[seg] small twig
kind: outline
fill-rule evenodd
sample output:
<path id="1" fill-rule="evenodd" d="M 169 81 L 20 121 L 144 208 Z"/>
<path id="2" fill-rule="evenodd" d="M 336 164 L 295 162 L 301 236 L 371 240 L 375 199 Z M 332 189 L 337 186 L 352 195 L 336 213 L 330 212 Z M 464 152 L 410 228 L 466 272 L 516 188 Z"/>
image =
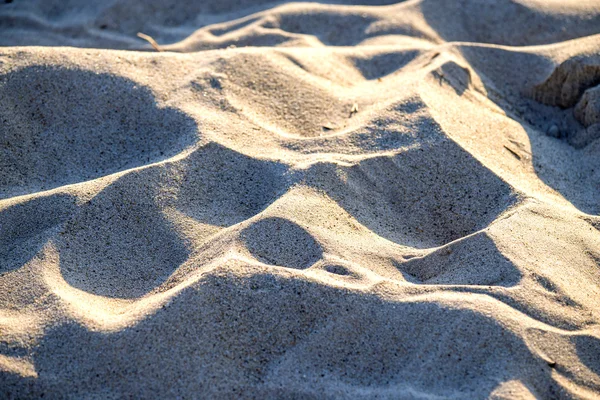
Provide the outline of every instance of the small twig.
<path id="1" fill-rule="evenodd" d="M 526 149 L 524 144 L 515 140 L 509 139 L 509 140 L 512 144 L 516 145 L 519 150 L 526 153 L 526 154 L 531 155 L 531 152 L 530 152 Z"/>
<path id="2" fill-rule="evenodd" d="M 442 86 L 442 84 L 445 79 L 445 78 L 444 74 L 440 72 L 441 73 L 437 73 L 439 80 L 439 85 Z"/>
<path id="3" fill-rule="evenodd" d="M 503 147 L 516 157 L 519 160 L 521 160 L 521 156 L 516 152 L 507 146 L 505 144 Z"/>
<path id="4" fill-rule="evenodd" d="M 140 38 L 145 40 L 150 43 L 150 44 L 156 51 L 160 52 L 164 51 L 163 50 L 154 39 L 150 36 L 140 32 L 138 32 L 137 35 Z"/>

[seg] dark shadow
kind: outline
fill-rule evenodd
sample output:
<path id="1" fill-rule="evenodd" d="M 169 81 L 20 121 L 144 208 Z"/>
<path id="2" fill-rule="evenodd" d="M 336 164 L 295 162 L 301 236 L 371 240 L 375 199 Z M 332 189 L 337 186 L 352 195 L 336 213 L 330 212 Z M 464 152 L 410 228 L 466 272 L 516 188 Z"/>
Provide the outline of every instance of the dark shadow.
<path id="1" fill-rule="evenodd" d="M 427 23 L 444 41 L 486 43 L 513 46 L 525 46 L 546 44 L 578 38 L 600 33 L 600 13 L 597 9 L 583 13 L 558 13 L 553 9 L 554 5 L 549 4 L 547 9 L 537 10 L 533 7 L 529 7 L 523 2 L 508 0 L 447 0 L 443 1 L 435 0 L 420 1 L 420 8 Z"/>
<path id="2" fill-rule="evenodd" d="M 572 341 L 574 342 L 577 352 L 578 359 L 591 371 L 600 377 L 600 339 L 590 335 L 574 335 Z"/>
<path id="3" fill-rule="evenodd" d="M 334 393 L 343 398 L 362 398 L 367 390 L 373 397 L 389 397 L 391 393 L 437 398 L 488 398 L 501 381 L 519 380 L 539 398 L 557 398 L 563 389 L 552 377 L 552 368 L 531 350 L 526 342 L 508 327 L 464 304 L 460 307 L 422 298 L 418 301 L 394 302 L 375 296 L 338 289 L 299 279 L 288 279 L 270 274 L 260 274 L 232 279 L 230 274 L 223 270 L 219 274 L 205 276 L 198 287 L 185 289 L 173 300 L 135 325 L 115 332 L 90 331 L 72 321 L 48 328 L 38 342 L 33 358 L 38 379 L 0 377 L 0 394 L 12 393 L 13 397 L 34 397 L 59 398 L 74 392 L 83 397 L 124 397 L 132 394 L 141 398 L 186 397 L 193 393 L 209 398 L 233 397 L 288 398 L 295 394 L 300 398 L 322 397 L 323 393 Z"/>
<path id="4" fill-rule="evenodd" d="M 0 199 L 84 181 L 127 169 L 155 162 L 173 156 L 195 141 L 197 134 L 197 127 L 194 120 L 182 112 L 172 108 L 159 107 L 151 91 L 133 81 L 112 74 L 39 65 L 11 71 L 0 76 Z"/>
<path id="5" fill-rule="evenodd" d="M 44 197 L 40 197 L 10 206 L 0 210 L 0 275 L 9 271 L 18 269 L 36 255 L 53 234 L 53 228 L 58 227 L 77 209 L 75 197 L 65 194 L 59 194 Z"/>
<path id="6" fill-rule="evenodd" d="M 440 138 L 429 141 L 424 138 L 422 146 L 414 148 L 393 156 L 380 156 L 366 159 L 350 167 L 331 164 L 317 164 L 307 171 L 307 182 L 326 193 L 362 224 L 380 236 L 399 244 L 419 248 L 428 248 L 440 246 L 486 227 L 517 200 L 507 184 L 454 142 Z M 423 136 L 437 124 L 432 119 L 421 127 L 424 131 Z"/>
<path id="7" fill-rule="evenodd" d="M 222 227 L 228 227 L 252 217 L 263 210 L 285 192 L 289 186 L 286 174 L 289 168 L 281 163 L 256 159 L 242 154 L 215 143 L 210 143 L 194 152 L 181 162 L 183 169 L 182 180 L 175 183 L 178 192 L 176 206 L 183 213 L 201 222 Z"/>
<path id="8" fill-rule="evenodd" d="M 70 219 L 57 239 L 56 244 L 59 251 L 61 272 L 65 280 L 72 286 L 90 293 L 107 297 L 128 298 L 141 297 L 162 284 L 188 257 L 189 251 L 184 240 L 166 218 L 156 200 L 161 186 L 161 171 L 156 167 L 128 174 L 106 188 L 83 206 L 78 214 Z"/>
<path id="9" fill-rule="evenodd" d="M 346 267 L 342 265 L 338 264 L 327 264 L 322 268 L 326 271 L 330 273 L 335 275 L 346 276 L 356 276 L 356 274 L 354 273 Z"/>
<path id="10" fill-rule="evenodd" d="M 500 286 L 510 287 L 516 285 L 522 277 L 521 271 L 498 250 L 493 240 L 486 233 L 481 232 L 450 244 L 422 257 L 415 257 L 397 265 L 399 270 L 414 277 L 417 284 L 440 285 L 457 285 Z"/>
<path id="11" fill-rule="evenodd" d="M 347 57 L 363 75 L 366 80 L 373 80 L 382 78 L 395 72 L 402 68 L 412 61 L 422 53 L 418 50 L 407 50 L 405 51 L 398 51 L 386 53 L 360 55 Z"/>
<path id="12" fill-rule="evenodd" d="M 440 85 L 447 83 L 454 91 L 458 96 L 462 96 L 462 95 L 471 83 L 471 77 L 469 69 L 451 60 L 445 62 L 432 72 L 432 75 L 439 81 Z"/>
<path id="13" fill-rule="evenodd" d="M 278 21 L 278 27 L 283 30 L 290 33 L 315 36 L 322 44 L 333 46 L 350 46 L 355 45 L 365 40 L 368 36 L 365 32 L 368 26 L 376 21 L 376 17 L 372 15 L 361 15 L 361 13 L 341 13 L 335 10 L 320 10 L 313 13 L 284 13 L 279 16 Z"/>
<path id="14" fill-rule="evenodd" d="M 323 251 L 319 243 L 303 228 L 291 221 L 281 218 L 265 218 L 254 223 L 242 231 L 241 237 L 246 247 L 255 258 L 262 262 L 273 265 L 297 269 L 306 269 L 322 258 Z"/>

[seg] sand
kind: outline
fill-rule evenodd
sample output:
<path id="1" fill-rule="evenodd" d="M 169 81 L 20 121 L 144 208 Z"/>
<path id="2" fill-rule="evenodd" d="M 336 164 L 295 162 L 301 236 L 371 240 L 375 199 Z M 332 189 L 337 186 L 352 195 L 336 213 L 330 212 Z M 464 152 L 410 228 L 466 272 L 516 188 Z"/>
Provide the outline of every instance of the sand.
<path id="1" fill-rule="evenodd" d="M 0 237 L 0 398 L 103 399 L 119 398 L 548 399 L 600 398 L 600 6 L 596 0 L 411 0 L 403 2 L 358 0 L 293 3 L 262 0 L 158 1 L 13 0 L 0 3 Z M 154 46 L 137 33 L 154 38 Z"/>

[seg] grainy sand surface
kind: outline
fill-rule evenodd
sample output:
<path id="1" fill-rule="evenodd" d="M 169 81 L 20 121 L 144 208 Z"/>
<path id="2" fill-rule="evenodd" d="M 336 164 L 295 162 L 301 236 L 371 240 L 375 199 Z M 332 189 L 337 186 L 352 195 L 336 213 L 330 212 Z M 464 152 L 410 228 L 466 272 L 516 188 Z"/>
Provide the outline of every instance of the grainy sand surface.
<path id="1" fill-rule="evenodd" d="M 0 3 L 0 398 L 100 399 L 135 398 L 528 399 L 599 398 L 600 392 L 600 3 L 596 0 L 452 0 L 280 2 L 228 0 L 186 1 L 164 0 L 13 0 Z M 137 33 L 153 38 L 159 51 Z"/>

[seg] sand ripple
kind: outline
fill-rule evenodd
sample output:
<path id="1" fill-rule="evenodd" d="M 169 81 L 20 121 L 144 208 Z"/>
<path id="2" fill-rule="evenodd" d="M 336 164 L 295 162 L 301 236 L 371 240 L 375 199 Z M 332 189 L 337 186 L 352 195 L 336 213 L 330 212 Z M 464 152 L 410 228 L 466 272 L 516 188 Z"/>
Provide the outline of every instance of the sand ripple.
<path id="1" fill-rule="evenodd" d="M 0 79 L 0 393 L 2 398 L 198 398 L 596 398 L 600 392 L 600 59 L 600 9 L 595 1 L 411 1 L 291 3 L 266 1 L 129 1 L 90 2 L 16 1 L 0 5 L 0 46 Z M 135 33 L 151 34 L 165 51 L 157 53 Z"/>

